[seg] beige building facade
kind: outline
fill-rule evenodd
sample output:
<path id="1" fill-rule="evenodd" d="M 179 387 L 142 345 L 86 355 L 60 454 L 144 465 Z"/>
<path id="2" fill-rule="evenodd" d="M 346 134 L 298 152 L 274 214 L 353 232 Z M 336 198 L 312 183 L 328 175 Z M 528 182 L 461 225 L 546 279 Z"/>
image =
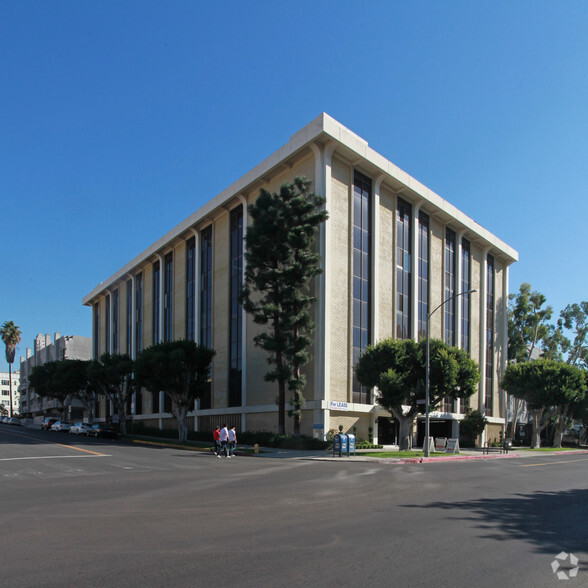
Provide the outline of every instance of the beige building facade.
<path id="1" fill-rule="evenodd" d="M 209 389 L 190 415 L 190 426 L 197 430 L 209 430 L 220 421 L 235 424 L 240 431 L 277 430 L 276 386 L 263 380 L 268 367 L 265 354 L 252 343 L 257 327 L 242 311 L 236 299 L 244 268 L 243 239 L 248 222 L 247 206 L 255 201 L 261 188 L 277 193 L 282 184 L 302 175 L 312 180 L 314 191 L 325 197 L 329 218 L 316 237 L 324 271 L 314 282 L 316 328 L 312 362 L 306 368 L 307 384 L 301 431 L 319 437 L 340 426 L 366 440 L 371 432 L 380 443 L 395 444 L 399 432 L 387 413 L 375 402 L 375 391 L 362 388 L 354 378 L 353 366 L 364 347 L 387 337 L 419 339 L 426 336 L 428 313 L 450 298 L 430 318 L 430 335 L 467 350 L 479 364 L 482 376 L 477 394 L 469 400 L 469 407 L 480 409 L 488 418 L 487 436 L 497 437 L 504 424 L 505 398 L 498 384 L 506 363 L 508 278 L 509 266 L 519 258 L 517 252 L 453 206 L 370 148 L 367 142 L 324 113 L 291 137 L 288 143 L 210 201 L 85 296 L 82 303 L 93 308 L 92 354 L 127 353 L 133 357 L 158 341 L 189 338 L 216 349 Z M 163 393 L 156 397 L 144 391 L 135 397 L 131 406 L 134 418 L 151 426 L 174 427 L 169 404 Z M 457 437 L 466 406 L 457 402 L 448 402 L 431 414 L 431 434 Z M 415 443 L 422 437 L 422 421 L 415 430 Z"/>

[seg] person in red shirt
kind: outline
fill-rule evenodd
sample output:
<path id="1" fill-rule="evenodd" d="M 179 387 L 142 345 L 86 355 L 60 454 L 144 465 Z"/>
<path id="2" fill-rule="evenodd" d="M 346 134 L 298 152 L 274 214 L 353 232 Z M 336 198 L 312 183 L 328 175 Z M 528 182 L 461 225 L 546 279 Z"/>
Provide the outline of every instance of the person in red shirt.
<path id="1" fill-rule="evenodd" d="M 218 455 L 220 448 L 220 427 L 216 426 L 215 430 L 213 431 L 214 447 L 214 451 L 215 455 Z"/>

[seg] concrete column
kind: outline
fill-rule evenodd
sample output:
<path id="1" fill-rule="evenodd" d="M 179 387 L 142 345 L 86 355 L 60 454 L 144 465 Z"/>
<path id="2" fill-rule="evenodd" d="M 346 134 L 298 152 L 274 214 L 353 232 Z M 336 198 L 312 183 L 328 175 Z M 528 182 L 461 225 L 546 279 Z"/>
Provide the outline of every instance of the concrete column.
<path id="1" fill-rule="evenodd" d="M 314 388 L 315 401 L 322 406 L 322 422 L 324 426 L 323 434 L 327 432 L 329 426 L 330 412 L 327 407 L 330 396 L 329 384 L 330 380 L 330 367 L 329 363 L 330 349 L 329 327 L 330 323 L 330 286 L 328 278 L 328 268 L 330 249 L 330 219 L 321 224 L 319 231 L 319 250 L 323 271 L 317 278 L 317 300 L 315 306 L 316 337 L 317 345 L 315 361 Z M 325 206 L 328 211 L 331 199 L 331 182 L 332 156 L 335 149 L 335 143 L 328 143 L 324 148 L 314 143 L 310 145 L 315 158 L 315 192 L 325 199 Z M 319 414 L 315 416 L 316 425 L 321 422 Z"/>

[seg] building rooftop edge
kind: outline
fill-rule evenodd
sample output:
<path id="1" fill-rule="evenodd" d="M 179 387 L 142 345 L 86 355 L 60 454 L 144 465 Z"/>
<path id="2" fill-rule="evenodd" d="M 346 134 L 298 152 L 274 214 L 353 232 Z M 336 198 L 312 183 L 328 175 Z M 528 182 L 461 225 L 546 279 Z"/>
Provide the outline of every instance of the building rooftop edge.
<path id="1" fill-rule="evenodd" d="M 452 216 L 462 225 L 478 235 L 505 256 L 510 263 L 518 261 L 518 252 L 508 245 L 457 208 L 371 148 L 366 141 L 323 111 L 318 116 L 292 135 L 287 143 L 199 208 L 192 214 L 169 231 L 104 281 L 95 286 L 82 300 L 82 305 L 90 305 L 92 300 L 112 284 L 118 281 L 147 259 L 156 254 L 168 243 L 220 208 L 225 203 L 236 196 L 255 181 L 286 159 L 321 137 L 327 137 L 359 155 L 435 207 Z"/>

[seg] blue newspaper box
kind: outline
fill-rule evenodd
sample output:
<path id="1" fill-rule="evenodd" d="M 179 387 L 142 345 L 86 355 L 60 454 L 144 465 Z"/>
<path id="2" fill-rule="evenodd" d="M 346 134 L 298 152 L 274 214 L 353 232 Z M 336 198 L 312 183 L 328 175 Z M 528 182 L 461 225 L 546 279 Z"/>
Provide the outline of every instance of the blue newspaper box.
<path id="1" fill-rule="evenodd" d="M 350 456 L 351 454 L 355 455 L 355 435 L 353 434 L 348 434 L 347 455 Z"/>
<path id="2" fill-rule="evenodd" d="M 333 450 L 333 454 L 340 457 L 348 455 L 348 436 L 345 434 L 338 434 L 334 436 Z"/>

